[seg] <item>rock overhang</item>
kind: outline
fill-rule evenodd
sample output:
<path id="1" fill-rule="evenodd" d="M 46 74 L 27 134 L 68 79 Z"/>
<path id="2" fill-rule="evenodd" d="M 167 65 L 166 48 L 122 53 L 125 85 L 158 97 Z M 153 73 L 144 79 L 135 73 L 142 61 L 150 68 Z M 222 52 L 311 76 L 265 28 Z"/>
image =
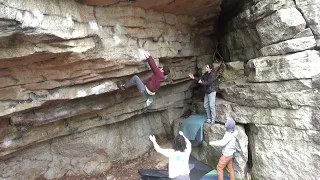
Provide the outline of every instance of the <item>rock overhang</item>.
<path id="1" fill-rule="evenodd" d="M 110 7 L 131 7 L 140 8 L 146 10 L 152 10 L 161 13 L 168 13 L 177 15 L 181 15 L 195 17 L 197 22 L 196 26 L 203 27 L 207 27 L 207 29 L 204 33 L 212 35 L 216 29 L 215 27 L 219 17 L 221 9 L 220 6 L 223 0 L 203 0 L 199 1 L 191 0 L 164 0 L 160 1 L 156 0 L 124 0 L 126 1 L 120 0 L 76 0 L 79 2 L 89 6 Z"/>

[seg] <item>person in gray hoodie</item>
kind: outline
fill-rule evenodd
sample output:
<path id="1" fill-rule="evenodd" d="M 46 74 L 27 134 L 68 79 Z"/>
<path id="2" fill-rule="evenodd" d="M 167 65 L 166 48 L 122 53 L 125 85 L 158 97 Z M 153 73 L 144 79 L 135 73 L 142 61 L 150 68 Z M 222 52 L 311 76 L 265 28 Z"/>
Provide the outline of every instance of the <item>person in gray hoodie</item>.
<path id="1" fill-rule="evenodd" d="M 222 140 L 212 141 L 209 142 L 210 145 L 215 146 L 223 146 L 222 155 L 219 160 L 217 167 L 218 176 L 218 180 L 223 180 L 223 170 L 226 166 L 229 172 L 231 180 L 235 180 L 235 175 L 233 165 L 233 155 L 236 151 L 237 150 L 236 145 L 237 140 L 236 137 L 238 133 L 235 129 L 235 121 L 233 120 L 227 120 L 226 124 L 225 122 L 226 131 L 224 135 Z"/>

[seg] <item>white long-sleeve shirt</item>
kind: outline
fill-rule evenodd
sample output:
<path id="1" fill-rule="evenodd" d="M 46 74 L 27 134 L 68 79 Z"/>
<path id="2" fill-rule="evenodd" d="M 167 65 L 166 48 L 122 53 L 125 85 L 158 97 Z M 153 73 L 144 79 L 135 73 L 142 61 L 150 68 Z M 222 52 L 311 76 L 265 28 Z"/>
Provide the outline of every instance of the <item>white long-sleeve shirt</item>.
<path id="1" fill-rule="evenodd" d="M 156 151 L 160 153 L 169 158 L 169 166 L 168 168 L 169 178 L 174 178 L 181 175 L 187 175 L 190 173 L 189 164 L 189 159 L 191 152 L 192 149 L 190 141 L 184 136 L 183 137 L 185 138 L 186 142 L 186 148 L 184 152 L 176 151 L 172 149 L 163 149 L 158 146 L 156 142 L 156 144 L 154 143 Z"/>
<path id="2" fill-rule="evenodd" d="M 209 142 L 210 145 L 217 146 L 224 146 L 223 151 L 222 149 L 222 154 L 225 156 L 232 156 L 236 151 L 236 137 L 238 133 L 237 131 L 232 132 L 234 133 L 227 132 L 224 134 L 223 139 L 215 141 L 213 141 Z"/>
<path id="3" fill-rule="evenodd" d="M 186 149 L 184 152 L 176 151 L 166 154 L 169 159 L 169 165 L 168 170 L 169 174 L 169 178 L 173 178 L 177 177 L 181 175 L 187 175 L 190 173 L 189 166 L 189 159 L 191 151 L 190 151 Z"/>

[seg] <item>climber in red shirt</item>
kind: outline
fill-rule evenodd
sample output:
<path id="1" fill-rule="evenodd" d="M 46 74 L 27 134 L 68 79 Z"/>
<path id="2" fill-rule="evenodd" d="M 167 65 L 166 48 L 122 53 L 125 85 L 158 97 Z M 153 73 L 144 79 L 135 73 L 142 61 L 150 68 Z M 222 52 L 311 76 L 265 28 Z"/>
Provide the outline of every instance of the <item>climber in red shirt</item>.
<path id="1" fill-rule="evenodd" d="M 154 60 L 148 51 L 147 50 L 144 54 L 150 67 L 154 74 L 150 77 L 145 85 L 140 78 L 136 75 L 135 75 L 128 81 L 124 84 L 120 83 L 117 84 L 118 88 L 124 90 L 132 86 L 137 86 L 137 87 L 139 91 L 143 96 L 146 95 L 150 97 L 148 99 L 150 102 L 147 101 L 147 105 L 150 105 L 152 102 L 152 98 L 150 96 L 153 96 L 159 90 L 161 82 L 165 81 L 165 75 L 167 75 L 170 73 L 170 69 L 166 66 L 160 67 L 158 68 L 155 63 Z"/>

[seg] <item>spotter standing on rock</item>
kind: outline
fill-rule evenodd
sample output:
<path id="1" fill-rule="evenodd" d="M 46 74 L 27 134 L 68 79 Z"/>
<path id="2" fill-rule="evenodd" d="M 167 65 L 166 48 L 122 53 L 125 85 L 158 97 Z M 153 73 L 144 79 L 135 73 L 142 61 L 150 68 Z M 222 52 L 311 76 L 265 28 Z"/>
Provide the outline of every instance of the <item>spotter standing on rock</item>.
<path id="1" fill-rule="evenodd" d="M 204 86 L 205 93 L 204 100 L 204 107 L 206 112 L 207 118 L 207 123 L 214 124 L 215 122 L 216 113 L 215 109 L 216 89 L 216 75 L 213 68 L 213 64 L 207 64 L 205 68 L 206 72 L 205 73 L 202 77 L 198 78 L 199 77 L 194 77 L 194 75 L 190 73 L 189 76 L 190 78 L 195 80 L 200 84 Z"/>

